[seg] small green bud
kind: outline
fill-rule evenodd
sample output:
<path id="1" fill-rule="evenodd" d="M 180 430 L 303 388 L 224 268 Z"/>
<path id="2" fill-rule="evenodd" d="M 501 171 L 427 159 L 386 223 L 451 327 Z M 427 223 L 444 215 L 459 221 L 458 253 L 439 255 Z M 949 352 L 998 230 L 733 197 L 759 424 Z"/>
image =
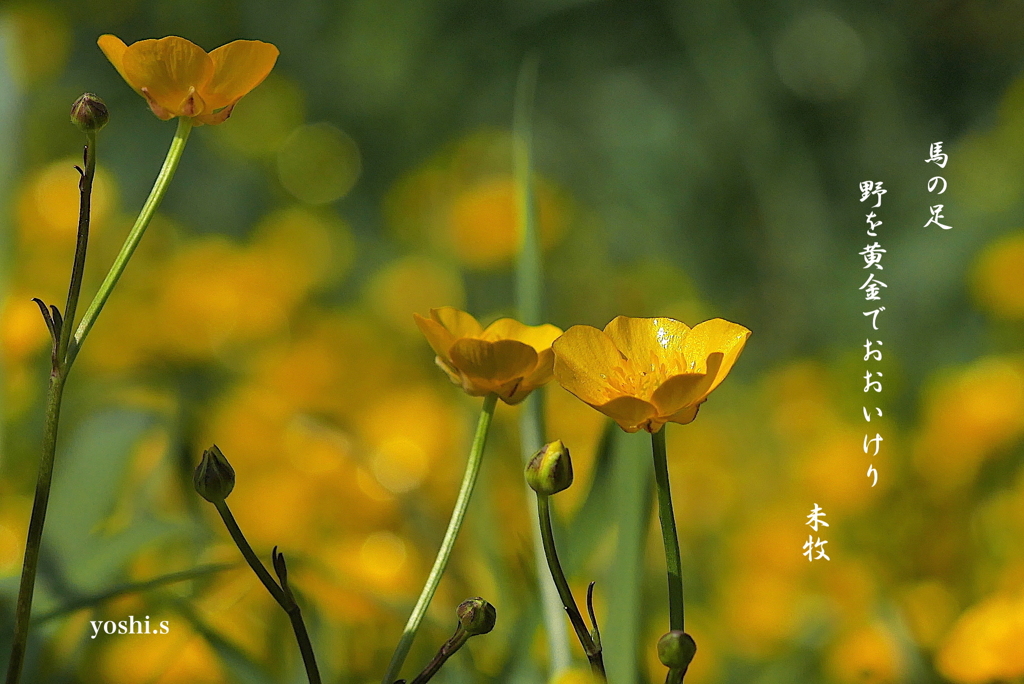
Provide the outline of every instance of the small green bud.
<path id="1" fill-rule="evenodd" d="M 697 648 L 695 642 L 691 636 L 683 631 L 673 630 L 663 635 L 658 641 L 657 648 L 660 661 L 667 667 L 674 669 L 686 669 L 694 658 Z"/>
<path id="2" fill-rule="evenodd" d="M 492 630 L 496 621 L 496 610 L 493 605 L 482 598 L 476 597 L 463 602 L 458 606 L 457 611 L 460 627 L 470 636 L 486 634 Z"/>
<path id="3" fill-rule="evenodd" d="M 569 451 L 559 439 L 544 446 L 531 458 L 526 467 L 525 474 L 527 482 L 532 489 L 540 494 L 551 495 L 567 489 L 573 483 L 573 476 L 572 465 Z"/>
<path id="4" fill-rule="evenodd" d="M 71 120 L 82 132 L 98 131 L 104 127 L 108 121 L 109 116 L 107 108 L 101 99 L 92 93 L 85 93 L 75 101 L 71 109 Z"/>
<path id="5" fill-rule="evenodd" d="M 193 480 L 196 491 L 205 499 L 212 503 L 218 503 L 226 499 L 233 489 L 235 481 L 235 472 L 219 448 L 214 445 L 203 453 L 202 460 L 194 471 Z"/>

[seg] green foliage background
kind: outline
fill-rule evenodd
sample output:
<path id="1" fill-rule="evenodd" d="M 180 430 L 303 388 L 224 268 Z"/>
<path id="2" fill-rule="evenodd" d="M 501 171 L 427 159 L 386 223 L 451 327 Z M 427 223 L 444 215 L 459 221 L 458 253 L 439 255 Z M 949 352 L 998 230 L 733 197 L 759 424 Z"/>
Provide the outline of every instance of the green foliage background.
<path id="1" fill-rule="evenodd" d="M 516 77 L 528 53 L 540 59 L 532 127 L 550 323 L 603 325 L 616 315 L 734 319 L 755 333 L 732 375 L 689 427 L 670 426 L 668 441 L 684 542 L 689 624 L 701 648 L 687 682 L 995 682 L 1024 678 L 1024 482 L 1020 478 L 1024 416 L 1024 247 L 1020 224 L 1024 183 L 1024 15 L 1014 3 L 780 3 L 670 1 L 240 0 L 84 0 L 0 4 L 0 473 L 0 646 L 6 647 L 38 450 L 48 349 L 31 297 L 62 302 L 73 240 L 65 225 L 82 140 L 66 112 L 82 91 L 100 94 L 112 113 L 98 147 L 107 195 L 91 250 L 86 297 L 101 278 L 152 182 L 172 132 L 118 76 L 94 43 L 105 32 L 132 41 L 179 34 L 209 50 L 239 37 L 269 41 L 282 51 L 276 69 L 223 126 L 196 129 L 166 200 L 73 374 L 65 409 L 27 682 L 299 682 L 302 674 L 285 620 L 238 561 L 209 508 L 191 492 L 189 474 L 204 447 L 216 440 L 238 471 L 238 518 L 262 555 L 275 543 L 288 552 L 329 682 L 377 681 L 433 555 L 455 495 L 475 405 L 442 378 L 411 321 L 412 312 L 450 303 L 487 320 L 514 312 L 510 133 Z M 559 504 L 567 568 L 579 589 L 595 578 L 613 684 L 663 677 L 652 649 L 666 622 L 662 563 L 650 520 L 648 445 L 621 433 L 556 387 L 549 387 L 549 432 L 573 449 L 578 482 Z M 537 682 L 547 678 L 513 411 L 501 405 L 483 479 L 453 565 L 406 668 L 408 675 L 448 634 L 458 601 L 482 593 L 498 607 L 498 630 L 473 642 L 438 678 L 443 681 Z M 884 306 L 885 420 L 868 426 L 885 437 L 876 490 L 863 477 L 863 340 L 864 218 L 858 183 L 883 181 Z M 171 636 L 91 638 L 90 620 L 126 619 L 129 614 L 170 620 Z M 802 558 L 806 516 L 816 502 L 829 514 L 829 562 Z M 930 205 L 940 200 L 952 230 L 925 228 Z M 935 140 L 951 157 L 944 171 L 924 162 Z M 193 574 L 137 592 L 135 584 L 177 571 Z M 939 200 L 925 188 L 937 172 L 950 183 Z"/>

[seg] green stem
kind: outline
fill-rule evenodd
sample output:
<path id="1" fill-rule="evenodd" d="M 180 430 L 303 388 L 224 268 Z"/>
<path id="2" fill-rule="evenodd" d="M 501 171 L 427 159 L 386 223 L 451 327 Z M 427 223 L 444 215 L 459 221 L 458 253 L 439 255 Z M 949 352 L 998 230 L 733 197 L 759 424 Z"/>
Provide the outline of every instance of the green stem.
<path id="1" fill-rule="evenodd" d="M 73 361 L 117 283 L 166 193 L 180 160 L 192 127 L 191 119 L 179 116 L 177 129 L 167 154 L 149 195 L 119 253 L 82 318 L 67 351 L 69 362 Z M 71 321 L 66 321 L 65 325 L 71 326 Z"/>
<path id="2" fill-rule="evenodd" d="M 680 551 L 671 496 L 666 450 L 665 427 L 660 430 L 652 434 L 652 447 L 656 485 L 658 497 L 658 507 L 666 558 L 670 620 L 670 629 L 684 631 L 684 610 L 682 572 Z"/>
<path id="3" fill-rule="evenodd" d="M 262 583 L 278 604 L 285 608 L 286 600 L 284 592 L 260 560 L 244 536 L 225 500 L 215 502 L 215 506 L 223 521 L 232 539 L 241 552 L 246 561 Z"/>
<path id="4" fill-rule="evenodd" d="M 7 684 L 17 684 L 23 667 L 31 621 L 31 612 L 41 544 L 52 480 L 62 397 L 71 362 L 66 353 L 82 283 L 87 248 L 91 210 L 91 196 L 96 164 L 96 132 L 90 130 L 86 135 L 84 169 L 80 169 L 80 209 L 75 253 L 62 326 L 53 339 L 53 356 L 45 409 L 42 452 L 37 477 L 37 482 L 27 535 L 23 567 L 15 613 L 15 627 L 6 679 Z"/>
<path id="5" fill-rule="evenodd" d="M 200 578 L 235 567 L 235 564 L 210 564 L 183 571 L 174 572 L 148 580 L 123 584 L 101 592 L 76 598 L 46 613 L 33 617 L 32 624 L 37 625 L 75 612 L 87 608 L 97 607 L 113 599 L 128 595 L 144 592 L 171 584 Z"/>
<path id="6" fill-rule="evenodd" d="M 46 404 L 42 454 L 39 466 L 35 496 L 29 524 L 23 566 L 15 615 L 14 635 L 5 684 L 17 684 L 24 661 L 27 644 L 35 582 L 40 552 L 40 546 L 51 486 L 60 410 L 65 378 L 61 372 L 56 369 L 51 373 Z"/>
<path id="7" fill-rule="evenodd" d="M 251 568 L 275 600 L 287 613 L 291 622 L 306 671 L 309 684 L 321 684 L 321 679 L 310 639 L 301 615 L 300 609 L 286 585 L 282 587 L 274 579 L 251 547 L 234 518 L 226 502 L 222 499 L 214 504 L 234 542 Z"/>
<path id="8" fill-rule="evenodd" d="M 461 528 L 478 475 L 489 429 L 497 401 L 497 395 L 492 393 L 485 396 L 462 482 L 450 521 L 434 563 L 419 597 L 407 622 L 401 637 L 382 680 L 382 684 L 393 684 L 398 675 L 447 565 L 457 536 Z"/>
<path id="9" fill-rule="evenodd" d="M 513 168 L 515 179 L 520 248 L 516 265 L 515 291 L 519 320 L 528 325 L 543 324 L 543 262 L 538 231 L 536 205 L 533 190 L 532 149 L 532 112 L 539 60 L 533 51 L 524 59 L 518 76 L 513 111 Z M 571 666 L 569 642 L 557 589 L 544 572 L 536 572 L 550 657 L 550 680 Z M 543 415 L 543 391 L 537 390 L 525 399 L 520 417 L 520 440 L 524 464 L 546 442 Z M 535 557 L 539 559 L 544 550 L 538 523 L 533 520 L 532 533 Z M 527 486 L 525 491 L 528 497 L 533 493 Z"/>
<path id="10" fill-rule="evenodd" d="M 553 535 L 550 512 L 549 496 L 537 493 L 538 514 L 545 555 L 552 579 L 557 589 L 560 599 L 594 672 L 604 679 L 605 673 L 601 649 L 594 641 L 584 622 L 559 561 Z"/>

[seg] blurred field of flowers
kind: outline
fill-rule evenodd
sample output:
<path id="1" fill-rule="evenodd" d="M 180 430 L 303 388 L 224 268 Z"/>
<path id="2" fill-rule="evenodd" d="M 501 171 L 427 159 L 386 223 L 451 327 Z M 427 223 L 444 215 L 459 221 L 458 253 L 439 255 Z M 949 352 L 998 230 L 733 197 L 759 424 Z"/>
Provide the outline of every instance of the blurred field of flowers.
<path id="1" fill-rule="evenodd" d="M 545 254 L 549 322 L 603 326 L 615 316 L 670 316 L 692 324 L 718 315 L 754 330 L 743 358 L 689 426 L 669 425 L 668 446 L 687 583 L 687 625 L 700 647 L 686 680 L 691 684 L 1024 682 L 1024 62 L 1024 15 L 1010 3 L 803 4 L 786 7 L 662 0 L 648 2 L 391 0 L 201 2 L 197 0 L 28 0 L 0 4 L 0 648 L 6 653 L 40 441 L 49 338 L 32 297 L 62 302 L 74 247 L 80 133 L 66 121 L 70 104 L 85 90 L 102 96 L 112 115 L 101 137 L 86 295 L 93 293 L 144 198 L 173 133 L 118 76 L 95 44 L 103 32 L 133 40 L 178 34 L 209 50 L 237 37 L 270 41 L 282 51 L 276 68 L 222 126 L 197 128 L 166 200 L 86 346 L 69 387 L 25 681 L 106 684 L 303 681 L 289 627 L 190 482 L 202 449 L 216 441 L 238 471 L 231 506 L 258 553 L 284 548 L 329 682 L 378 682 L 433 558 L 455 497 L 477 405 L 439 372 L 411 314 L 447 304 L 472 312 L 485 324 L 514 312 L 513 269 L 518 242 L 511 123 L 516 74 L 531 49 L 541 60 L 533 115 L 538 218 Z M 555 499 L 567 570 L 578 594 L 594 579 L 612 684 L 662 680 L 654 645 L 666 626 L 664 571 L 653 507 L 641 492 L 651 474 L 645 435 L 626 435 L 555 384 L 545 391 L 548 433 L 572 449 L 577 484 Z M 441 682 L 539 682 L 547 672 L 515 408 L 500 404 L 469 521 L 405 669 L 419 668 L 451 631 L 454 607 L 467 596 L 485 595 L 499 610 L 496 631 L 475 640 L 437 676 Z M 889 188 L 878 239 L 886 248 L 885 386 L 877 488 L 863 474 L 863 215 L 856 186 L 870 177 Z M 928 227 L 928 144 L 945 141 L 949 232 Z M 90 621 L 131 615 L 171 621 L 166 637 L 91 636 Z M 807 562 L 805 518 L 816 503 L 827 512 L 830 561 Z M 102 598 L 111 587 L 223 563 L 233 564 L 184 581 Z M 626 534 L 638 536 L 646 562 L 633 569 L 620 552 Z"/>

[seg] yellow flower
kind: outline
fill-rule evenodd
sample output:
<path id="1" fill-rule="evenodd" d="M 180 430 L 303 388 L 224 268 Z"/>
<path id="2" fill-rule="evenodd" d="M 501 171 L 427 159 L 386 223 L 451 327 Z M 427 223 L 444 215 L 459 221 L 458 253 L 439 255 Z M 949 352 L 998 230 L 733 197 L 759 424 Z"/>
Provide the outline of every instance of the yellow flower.
<path id="1" fill-rule="evenodd" d="M 208 54 L 200 47 L 185 39 L 176 36 L 138 41 L 129 46 L 115 36 L 107 33 L 98 39 L 98 45 L 128 84 L 145 98 L 154 114 L 163 120 L 181 116 L 191 118 L 195 124 L 220 124 L 229 117 L 234 104 L 263 81 L 275 64 L 280 51 L 272 44 L 250 40 L 237 40 L 216 49 Z"/>
<path id="2" fill-rule="evenodd" d="M 519 403 L 533 390 L 543 385 L 551 378 L 554 359 L 551 348 L 552 343 L 563 331 L 552 325 L 528 326 L 509 318 L 499 319 L 484 329 L 472 315 L 451 307 L 430 309 L 429 319 L 414 313 L 415 321 L 437 355 L 436 362 L 449 376 L 454 383 L 460 385 L 470 396 L 481 396 L 494 392 L 509 405 Z"/>
<path id="3" fill-rule="evenodd" d="M 743 348 L 750 331 L 742 326 L 720 319 L 706 321 L 691 329 L 681 322 L 668 318 L 632 318 L 620 316 L 610 322 L 603 331 L 584 325 L 573 326 L 552 345 L 555 356 L 554 374 L 564 388 L 614 420 L 627 432 L 635 432 L 642 428 L 652 433 L 657 432 L 666 422 L 689 423 L 696 417 L 699 406 L 727 375 Z"/>

